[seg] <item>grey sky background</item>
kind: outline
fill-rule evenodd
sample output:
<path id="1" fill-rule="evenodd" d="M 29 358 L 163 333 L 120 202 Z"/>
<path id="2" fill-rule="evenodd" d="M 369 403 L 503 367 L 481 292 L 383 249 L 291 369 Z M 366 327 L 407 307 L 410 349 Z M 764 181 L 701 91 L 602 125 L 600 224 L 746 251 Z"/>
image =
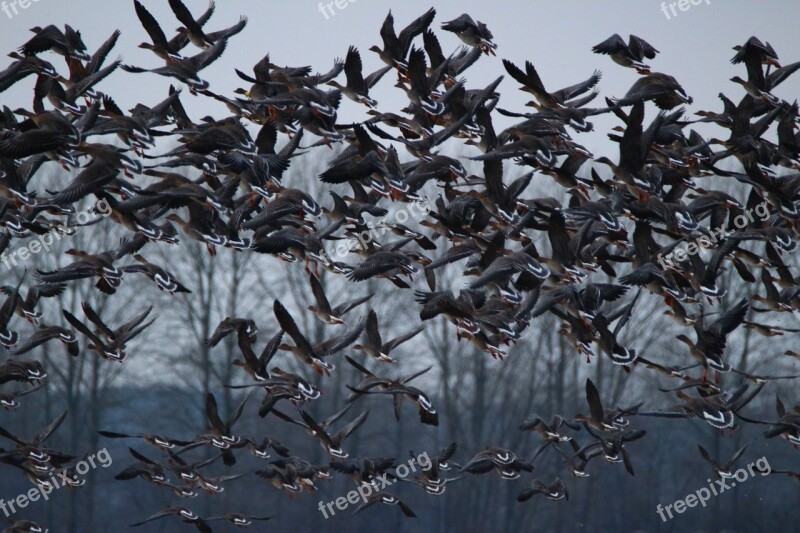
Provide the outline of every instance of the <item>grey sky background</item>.
<path id="1" fill-rule="evenodd" d="M 603 106 L 602 96 L 622 96 L 638 77 L 635 71 L 618 66 L 607 57 L 591 53 L 591 47 L 614 33 L 640 35 L 662 52 L 650 63 L 654 70 L 674 75 L 696 101 L 687 111 L 721 110 L 720 90 L 737 102 L 743 89 L 728 79 L 737 74 L 746 77 L 743 65 L 731 65 L 732 47 L 754 35 L 774 45 L 784 65 L 800 59 L 800 43 L 795 28 L 800 11 L 797 0 L 782 0 L 770 2 L 706 0 L 668 20 L 656 0 L 579 1 L 547 0 L 495 2 L 464 0 L 458 2 L 351 0 L 327 18 L 319 11 L 319 1 L 217 0 L 217 12 L 206 27 L 215 30 L 235 24 L 240 14 L 248 15 L 250 23 L 242 33 L 232 39 L 223 57 L 202 73 L 213 91 L 227 95 L 243 83 L 235 76 L 234 67 L 247 71 L 268 52 L 276 64 L 311 65 L 316 71 L 329 71 L 335 57 L 343 58 L 351 43 L 361 51 L 365 71 L 371 72 L 383 65 L 369 47 L 381 43 L 379 28 L 389 9 L 393 10 L 397 31 L 432 5 L 438 9 L 434 25 L 446 55 L 462 44 L 455 36 L 439 29 L 440 24 L 465 12 L 489 25 L 498 44 L 497 57 L 484 57 L 466 73 L 468 88 L 482 87 L 504 72 L 500 59 L 505 57 L 519 64 L 531 59 L 550 91 L 586 78 L 597 68 L 603 72 L 597 106 Z M 92 51 L 118 27 L 123 33 L 111 58 L 121 54 L 125 62 L 148 68 L 161 66 L 161 59 L 136 46 L 148 37 L 136 18 L 131 0 L 39 0 L 10 19 L 0 12 L 0 39 L 7 54 L 32 36 L 28 29 L 36 25 L 67 23 L 81 30 L 88 46 Z M 97 88 L 113 96 L 124 110 L 139 102 L 152 104 L 166 96 L 171 80 L 150 74 L 134 74 L 118 71 Z M 381 110 L 397 112 L 406 103 L 405 94 L 394 86 L 394 77 L 389 73 L 373 91 Z M 226 108 L 184 91 L 183 101 L 193 119 L 207 115 L 226 116 Z M 28 78 L 0 96 L 0 101 L 9 107 L 30 106 L 33 78 Z M 517 91 L 517 84 L 507 76 L 501 87 L 501 107 L 521 111 L 529 95 Z M 168 36 L 179 25 L 165 0 L 143 2 L 161 23 Z M 613 152 L 603 133 L 577 134 L 575 139 L 594 152 Z M 365 118 L 364 108 L 344 99 L 339 115 L 342 123 Z M 776 95 L 791 101 L 800 93 L 800 74 L 778 87 Z M 611 115 L 594 120 L 596 130 L 606 132 L 619 121 Z M 188 7 L 197 15 L 207 7 L 207 0 L 185 0 Z M 45 57 L 66 73 L 63 59 L 48 52 Z M 496 128 L 508 125 L 510 120 L 496 115 Z M 698 131 L 722 135 L 719 128 L 704 129 L 701 124 Z"/>

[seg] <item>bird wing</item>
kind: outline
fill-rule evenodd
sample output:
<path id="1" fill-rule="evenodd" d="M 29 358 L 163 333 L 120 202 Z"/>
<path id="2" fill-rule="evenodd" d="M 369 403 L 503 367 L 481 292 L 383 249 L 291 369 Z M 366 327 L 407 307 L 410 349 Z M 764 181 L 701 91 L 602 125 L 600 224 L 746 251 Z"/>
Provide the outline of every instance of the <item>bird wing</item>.
<path id="1" fill-rule="evenodd" d="M 274 313 L 283 331 L 289 334 L 289 335 L 298 347 L 306 353 L 314 353 L 314 350 L 308 341 L 299 330 L 293 318 L 279 300 L 276 299 L 273 306 Z"/>

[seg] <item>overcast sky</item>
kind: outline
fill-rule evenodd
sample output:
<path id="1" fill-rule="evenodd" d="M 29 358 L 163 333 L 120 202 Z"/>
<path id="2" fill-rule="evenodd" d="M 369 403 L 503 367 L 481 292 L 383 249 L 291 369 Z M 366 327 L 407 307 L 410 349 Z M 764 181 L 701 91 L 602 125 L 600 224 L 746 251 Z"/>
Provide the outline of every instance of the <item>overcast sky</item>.
<path id="1" fill-rule="evenodd" d="M 654 70 L 675 75 L 695 101 L 689 110 L 722 110 L 717 94 L 721 91 L 738 101 L 742 94 L 741 87 L 727 80 L 736 74 L 746 76 L 743 65 L 731 65 L 732 47 L 755 35 L 773 45 L 784 65 L 800 59 L 800 40 L 795 29 L 800 13 L 798 0 L 759 2 L 740 0 L 705 0 L 667 19 L 658 0 L 594 1 L 533 0 L 500 2 L 465 0 L 454 2 L 363 0 L 338 0 L 343 7 L 321 13 L 319 1 L 218 0 L 216 13 L 205 28 L 215 30 L 234 24 L 242 13 L 250 17 L 246 30 L 231 41 L 223 57 L 201 74 L 214 91 L 228 95 L 241 84 L 232 69 L 247 70 L 268 52 L 274 62 L 293 66 L 310 65 L 322 72 L 329 70 L 335 57 L 343 57 L 351 43 L 361 51 L 365 69 L 370 72 L 383 65 L 369 47 L 380 43 L 379 27 L 391 7 L 397 31 L 434 4 L 438 12 L 433 25 L 446 54 L 461 44 L 455 36 L 439 29 L 440 24 L 465 12 L 486 23 L 495 35 L 498 57 L 484 57 L 466 73 L 468 88 L 482 87 L 504 72 L 500 59 L 505 57 L 520 65 L 529 59 L 535 64 L 547 88 L 554 90 L 586 78 L 596 69 L 602 70 L 601 96 L 622 96 L 637 78 L 636 72 L 616 65 L 608 57 L 592 54 L 591 47 L 616 32 L 627 38 L 630 32 L 647 40 L 662 52 L 651 64 Z M 0 40 L 8 53 L 32 36 L 28 29 L 38 25 L 67 23 L 81 30 L 87 45 L 92 51 L 117 28 L 123 35 L 111 57 L 122 55 L 125 62 L 148 68 L 161 66 L 161 59 L 136 46 L 148 36 L 137 20 L 131 0 L 39 0 L 10 18 L 0 11 Z M 132 74 L 119 71 L 97 88 L 114 96 L 125 110 L 140 102 L 151 104 L 166 96 L 171 80 L 150 74 Z M 398 111 L 405 103 L 405 94 L 393 86 L 395 81 L 387 75 L 374 92 L 382 110 Z M 507 77 L 500 89 L 502 107 L 521 111 L 529 95 L 517 91 L 517 83 Z M 224 106 L 210 106 L 206 98 L 192 97 L 185 90 L 184 103 L 194 119 L 210 113 L 220 117 L 226 114 Z M 178 25 L 165 0 L 147 0 L 143 2 L 161 23 L 168 36 Z M 30 106 L 31 77 L 0 96 L 5 106 Z M 340 111 L 340 123 L 363 118 L 364 108 L 345 100 Z M 792 101 L 800 91 L 800 73 L 775 91 L 779 96 Z M 605 142 L 604 134 L 580 134 L 576 139 L 592 151 Z M 207 8 L 206 0 L 184 0 L 195 15 Z M 607 131 L 617 120 L 612 117 L 595 120 L 596 129 Z M 65 69 L 63 59 L 53 54 L 44 55 L 60 69 Z"/>

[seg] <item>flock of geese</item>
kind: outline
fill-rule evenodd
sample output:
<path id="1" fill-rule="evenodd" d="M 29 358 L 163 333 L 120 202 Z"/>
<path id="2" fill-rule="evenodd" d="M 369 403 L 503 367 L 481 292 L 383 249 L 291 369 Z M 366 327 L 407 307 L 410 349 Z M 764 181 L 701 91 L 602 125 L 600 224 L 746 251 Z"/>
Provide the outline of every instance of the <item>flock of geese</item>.
<path id="1" fill-rule="evenodd" d="M 736 47 L 732 63 L 744 65 L 747 78 L 733 77 L 739 102 L 721 93 L 722 110 L 685 114 L 691 99 L 675 77 L 650 69 L 659 51 L 639 37 L 614 35 L 592 49 L 639 74 L 628 93 L 593 109 L 601 72 L 563 89 L 546 88 L 533 63 L 501 62 L 509 76 L 534 98 L 523 112 L 499 108 L 501 77 L 482 88 L 467 88 L 464 74 L 484 56 L 495 56 L 497 47 L 487 26 L 465 14 L 440 26 L 464 44 L 446 56 L 433 29 L 433 8 L 397 32 L 390 12 L 380 30 L 382 45 L 371 48 L 383 66 L 367 72 L 355 46 L 325 74 L 307 67 L 278 66 L 267 55 L 248 72 L 234 71 L 247 86 L 228 96 L 214 93 L 201 71 L 223 55 L 230 40 L 246 27 L 247 17 L 227 29 L 208 31 L 215 4 L 197 18 L 178 0 L 168 2 L 182 26 L 172 37 L 138 0 L 134 10 L 150 40 L 139 46 L 153 53 L 148 68 L 107 61 L 121 32 L 115 31 L 93 54 L 71 26 L 36 28 L 0 75 L 0 92 L 29 78 L 35 80 L 32 110 L 3 108 L 0 123 L 0 249 L 8 255 L 32 237 L 53 231 L 82 232 L 73 215 L 89 197 L 110 207 L 109 221 L 129 230 L 117 250 L 67 250 L 71 262 L 55 270 L 27 276 L 21 263 L 0 311 L 0 342 L 9 354 L 0 365 L 0 404 L 9 410 L 45 385 L 47 371 L 39 361 L 21 356 L 48 342 L 61 341 L 69 357 L 96 355 L 112 363 L 124 363 L 127 343 L 153 325 L 150 306 L 124 322 L 101 316 L 86 302 L 80 317 L 60 308 L 58 324 L 44 324 L 41 308 L 77 280 L 88 279 L 109 298 L 129 274 L 143 274 L 167 294 L 192 292 L 169 271 L 145 258 L 156 248 L 189 239 L 202 243 L 213 256 L 221 247 L 304 264 L 316 304 L 307 309 L 326 325 L 327 340 L 314 345 L 281 301 L 273 301 L 274 322 L 257 324 L 250 318 L 226 317 L 208 341 L 211 346 L 234 334 L 243 358 L 234 363 L 251 379 L 250 391 L 232 413 L 220 413 L 213 393 L 206 398 L 206 425 L 192 438 L 101 431 L 105 438 L 143 440 L 161 455 L 129 448 L 135 462 L 115 476 L 120 480 L 142 479 L 185 499 L 218 491 L 245 472 L 213 477 L 202 470 L 218 460 L 231 467 L 245 451 L 264 461 L 254 474 L 290 496 L 312 492 L 332 475 L 348 476 L 357 484 L 393 471 L 400 459 L 347 456 L 347 438 L 369 420 L 365 405 L 391 400 L 398 420 L 407 404 L 415 404 L 421 424 L 439 425 L 434 398 L 412 382 L 430 370 L 399 371 L 393 351 L 439 315 L 453 324 L 456 337 L 501 360 L 536 318 L 551 312 L 581 358 L 606 358 L 626 371 L 654 371 L 675 380 L 676 405 L 662 411 L 604 407 L 595 384 L 586 381 L 587 415 L 528 418 L 519 429 L 539 433 L 543 444 L 532 454 L 491 446 L 456 464 L 456 443 L 432 455 L 432 467 L 409 480 L 431 495 L 443 494 L 449 481 L 495 471 L 503 480 L 529 476 L 541 451 L 554 446 L 577 478 L 588 476 L 586 465 L 598 457 L 634 472 L 627 448 L 646 433 L 630 427 L 634 416 L 696 417 L 721 430 L 733 428 L 737 419 L 766 426 L 765 438 L 781 437 L 800 447 L 800 405 L 788 410 L 778 398 L 776 416 L 765 420 L 738 414 L 771 381 L 799 377 L 755 375 L 726 361 L 726 340 L 741 326 L 771 337 L 787 330 L 746 320 L 751 309 L 765 318 L 800 311 L 800 288 L 786 259 L 797 247 L 800 212 L 800 145 L 798 105 L 780 99 L 774 92 L 800 65 L 781 65 L 774 48 L 754 37 Z M 320 268 L 345 277 L 352 283 L 383 277 L 401 290 L 414 286 L 422 324 L 389 341 L 380 333 L 385 322 L 371 309 L 355 320 L 346 315 L 369 305 L 370 296 L 346 302 L 327 298 L 319 278 Z M 661 297 L 666 313 L 685 327 L 686 366 L 677 367 L 646 358 L 618 340 L 642 291 Z M 46 487 L 53 472 L 73 468 L 79 458 L 46 445 L 65 417 L 65 411 L 33 438 L 0 431 L 10 447 L 0 449 L 0 462 Z M 292 453 L 273 436 L 241 436 L 235 428 L 247 401 L 260 390 L 260 413 L 303 428 L 330 456 L 330 464 L 315 465 Z M 324 397 L 307 376 L 280 368 L 286 351 L 314 372 L 329 376 L 338 363 L 353 366 L 362 376 L 344 405 L 324 421 L 311 417 L 306 406 Z M 320 146 L 342 146 L 318 180 L 352 187 L 352 196 L 316 197 L 281 182 L 293 159 Z M 120 70 L 142 76 L 155 74 L 173 81 L 163 101 L 123 111 L 100 87 L 104 79 Z M 436 196 L 418 227 L 389 223 L 390 239 L 363 241 L 340 262 L 325 251 L 330 242 L 367 231 L 393 208 L 425 199 L 424 190 Z M 574 138 L 593 129 L 591 117 L 610 112 L 620 123 L 608 137 L 619 145 L 619 158 L 595 157 Z M 173 505 L 133 525 L 172 516 L 208 532 L 216 519 L 243 526 L 271 517 L 238 512 L 202 518 L 185 505 Z M 370 89 L 388 77 L 407 94 L 408 106 L 397 113 L 379 111 Z M 758 296 L 721 309 L 723 270 L 759 288 Z M 181 83 L 192 97 L 222 101 L 230 115 L 192 120 L 183 108 Z M 521 503 L 538 494 L 553 501 L 569 497 L 566 483 L 532 478 L 517 498 Z M 453 138 L 473 147 L 483 175 L 469 174 L 460 160 L 437 149 Z M 659 262 L 718 226 L 731 230 L 707 251 Z M 437 288 L 437 272 L 461 262 L 467 285 L 458 294 Z M 342 125 L 336 115 L 343 96 L 369 108 L 367 121 Z M 530 194 L 531 182 L 553 180 L 565 190 L 567 201 Z M 415 513 L 395 495 L 381 490 L 354 511 L 379 503 L 397 505 L 408 518 Z M 75 175 L 45 190 L 39 179 L 53 163 Z M 711 187 L 712 177 L 741 184 L 746 193 L 739 199 Z M 689 127 L 696 122 L 715 123 L 728 137 L 705 139 Z M 739 387 L 724 391 L 713 374 L 740 374 Z M 519 119 L 514 126 L 495 132 L 493 114 Z M 769 207 L 768 217 L 738 222 L 759 204 Z M 35 523 L 20 520 L 4 531 L 42 531 Z M 189 460 L 189 450 L 217 450 L 209 459 Z M 503 176 L 515 166 L 528 172 L 507 184 Z M 178 147 L 164 153 L 154 141 L 165 136 Z M 728 159 L 739 163 L 737 172 L 719 168 Z M 66 71 L 47 61 L 57 55 L 66 61 Z M 701 448 L 720 476 L 730 474 L 716 462 Z M 272 335 L 262 347 L 257 338 L 262 327 Z M 658 108 L 649 124 L 643 118 L 650 105 Z M 606 180 L 592 163 L 609 167 Z M 402 148 L 412 156 L 401 163 Z"/>

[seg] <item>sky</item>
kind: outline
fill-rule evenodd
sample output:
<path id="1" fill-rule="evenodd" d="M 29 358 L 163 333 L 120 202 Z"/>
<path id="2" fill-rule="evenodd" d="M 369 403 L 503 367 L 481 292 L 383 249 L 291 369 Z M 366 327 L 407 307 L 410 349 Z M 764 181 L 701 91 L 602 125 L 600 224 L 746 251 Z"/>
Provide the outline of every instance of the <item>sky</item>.
<path id="1" fill-rule="evenodd" d="M 234 88 L 245 85 L 234 74 L 233 68 L 247 71 L 268 52 L 275 63 L 295 66 L 310 65 L 317 71 L 328 72 L 335 57 L 344 58 L 349 44 L 360 49 L 365 71 L 370 72 L 384 66 L 369 47 L 381 43 L 378 29 L 391 8 L 397 31 L 433 5 L 438 11 L 433 25 L 446 54 L 462 44 L 455 36 L 438 28 L 440 24 L 465 12 L 489 25 L 498 45 L 497 57 L 484 57 L 466 73 L 467 88 L 481 88 L 503 73 L 502 57 L 521 65 L 530 59 L 551 91 L 587 78 L 595 69 L 602 70 L 601 96 L 623 96 L 639 75 L 614 63 L 607 57 L 591 53 L 591 48 L 614 33 L 639 35 L 662 52 L 650 63 L 654 71 L 673 74 L 696 101 L 687 111 L 721 110 L 720 90 L 738 102 L 743 89 L 728 80 L 735 75 L 746 76 L 743 65 L 731 65 L 732 47 L 755 35 L 773 45 L 784 65 L 800 59 L 800 42 L 794 28 L 800 14 L 800 4 L 795 0 L 760 2 L 737 0 L 703 0 L 681 12 L 677 3 L 674 17 L 668 4 L 654 0 L 575 1 L 547 0 L 492 2 L 469 0 L 453 2 L 362 0 L 340 0 L 327 8 L 318 1 L 218 0 L 216 13 L 206 27 L 216 31 L 236 23 L 241 14 L 250 17 L 248 27 L 231 41 L 223 57 L 202 73 L 213 91 L 230 96 Z M 27 29 L 39 25 L 67 23 L 81 30 L 87 46 L 93 51 L 117 28 L 123 32 L 111 59 L 121 54 L 125 63 L 150 68 L 161 66 L 161 59 L 136 46 L 148 37 L 136 18 L 132 0 L 30 0 L 28 7 L 0 13 L 0 40 L 3 50 L 10 52 L 33 36 Z M 124 110 L 139 102 L 152 104 L 164 98 L 172 80 L 151 74 L 134 74 L 118 71 L 97 88 L 112 95 Z M 406 104 L 405 95 L 387 75 L 372 92 L 382 110 L 397 111 Z M 209 114 L 226 116 L 226 108 L 184 91 L 183 101 L 193 119 Z M 530 95 L 517 91 L 518 84 L 507 76 L 499 90 L 503 96 L 499 106 L 521 112 Z M 29 106 L 34 78 L 29 78 L 0 95 L 0 101 L 10 107 Z M 168 36 L 179 25 L 165 0 L 143 0 L 145 5 L 161 23 Z M 365 119 L 364 108 L 346 100 L 339 111 L 340 123 Z M 792 101 L 800 91 L 800 73 L 775 90 L 777 95 Z M 594 152 L 608 142 L 603 134 L 587 133 L 575 139 Z M 594 121 L 598 131 L 607 132 L 618 120 L 607 115 Z M 195 15 L 206 9 L 207 0 L 184 0 Z M 44 56 L 62 70 L 63 60 L 50 52 Z M 508 119 L 497 118 L 499 126 L 509 125 Z M 602 107 L 602 97 L 595 104 Z"/>

